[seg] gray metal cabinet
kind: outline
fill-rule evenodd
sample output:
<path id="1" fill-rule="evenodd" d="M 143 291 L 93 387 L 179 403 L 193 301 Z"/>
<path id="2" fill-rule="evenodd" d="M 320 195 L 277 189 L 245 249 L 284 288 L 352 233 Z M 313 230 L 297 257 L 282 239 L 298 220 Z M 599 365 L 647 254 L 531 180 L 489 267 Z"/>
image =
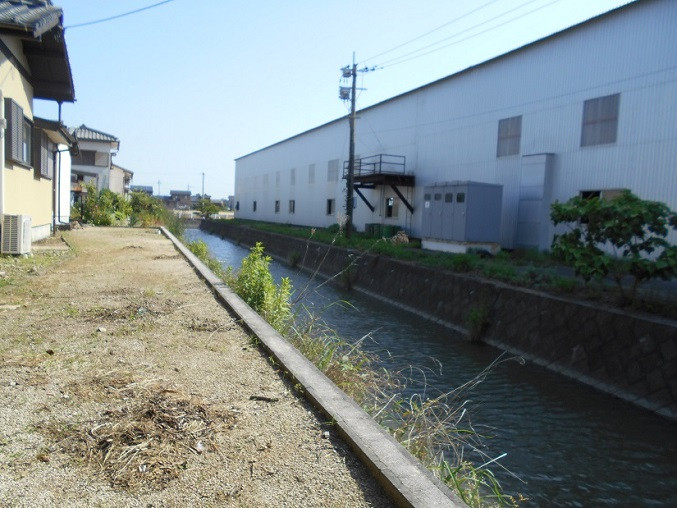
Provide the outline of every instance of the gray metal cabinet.
<path id="1" fill-rule="evenodd" d="M 422 216 L 424 237 L 434 239 L 462 242 L 484 242 L 497 243 L 500 238 L 502 191 L 502 185 L 466 181 L 464 182 L 447 182 L 424 187 L 424 212 Z"/>

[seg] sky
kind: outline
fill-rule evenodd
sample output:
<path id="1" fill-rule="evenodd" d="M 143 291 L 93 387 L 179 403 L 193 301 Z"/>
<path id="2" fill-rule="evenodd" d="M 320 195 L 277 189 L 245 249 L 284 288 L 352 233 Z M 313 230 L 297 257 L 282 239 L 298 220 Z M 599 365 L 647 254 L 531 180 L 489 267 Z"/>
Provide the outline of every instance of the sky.
<path id="1" fill-rule="evenodd" d="M 627 0 L 171 0 L 134 14 L 96 24 L 75 26 L 158 4 L 160 0 L 53 0 L 64 12 L 65 33 L 77 101 L 62 106 L 62 121 L 69 126 L 84 125 L 119 137 L 121 147 L 113 162 L 134 172 L 133 184 L 153 186 L 155 194 L 168 195 L 170 190 L 189 190 L 194 194 L 203 192 L 217 199 L 234 194 L 234 159 L 348 114 L 350 105 L 338 98 L 342 67 L 353 63 L 353 51 L 359 68 L 374 69 L 359 73 L 357 107 L 364 108 L 472 66 L 624 4 Z M 35 115 L 55 120 L 59 115 L 56 103 L 35 100 Z"/>

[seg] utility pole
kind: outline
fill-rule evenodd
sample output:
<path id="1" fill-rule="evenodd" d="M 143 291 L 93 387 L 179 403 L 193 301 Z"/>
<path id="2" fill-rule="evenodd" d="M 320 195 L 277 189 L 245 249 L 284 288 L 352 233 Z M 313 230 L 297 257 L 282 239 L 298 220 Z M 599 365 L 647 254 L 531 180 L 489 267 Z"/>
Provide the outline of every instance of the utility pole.
<path id="1" fill-rule="evenodd" d="M 204 199 L 205 190 L 204 189 L 204 180 L 205 174 L 206 173 L 202 172 L 202 198 Z"/>
<path id="2" fill-rule="evenodd" d="M 353 196 L 355 163 L 355 131 L 356 109 L 356 87 L 357 65 L 355 62 L 355 54 L 353 51 L 353 63 L 351 67 L 347 66 L 343 68 L 343 78 L 351 77 L 352 81 L 350 94 L 351 108 L 349 118 L 350 135 L 349 142 L 349 154 L 346 196 L 346 210 L 347 220 L 345 228 L 346 234 L 346 238 L 351 238 L 353 223 L 354 195 Z M 344 94 L 342 89 L 340 96 L 343 98 Z"/>

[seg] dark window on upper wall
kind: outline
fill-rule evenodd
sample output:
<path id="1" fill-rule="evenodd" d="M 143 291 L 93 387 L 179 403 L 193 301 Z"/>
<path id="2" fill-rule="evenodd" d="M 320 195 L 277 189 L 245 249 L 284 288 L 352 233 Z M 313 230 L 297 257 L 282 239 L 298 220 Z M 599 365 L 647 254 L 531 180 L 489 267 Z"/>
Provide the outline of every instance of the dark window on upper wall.
<path id="1" fill-rule="evenodd" d="M 277 200 L 275 202 L 275 213 L 279 213 L 280 211 L 280 202 L 281 201 Z"/>
<path id="2" fill-rule="evenodd" d="M 453 193 L 446 193 L 445 196 L 445 200 L 444 198 L 445 203 L 452 203 L 453 201 Z"/>
<path id="3" fill-rule="evenodd" d="M 295 200 L 289 200 L 289 214 L 294 214 L 295 212 Z"/>
<path id="4" fill-rule="evenodd" d="M 522 115 L 499 120 L 498 128 L 497 157 L 501 157 L 520 154 Z"/>
<path id="5" fill-rule="evenodd" d="M 328 215 L 332 215 L 334 214 L 335 204 L 335 200 L 333 199 L 327 199 L 326 206 L 326 214 Z"/>
<path id="6" fill-rule="evenodd" d="M 79 155 L 72 157 L 72 165 L 84 165 L 95 166 L 95 156 L 96 152 L 92 150 L 80 150 Z"/>
<path id="7" fill-rule="evenodd" d="M 588 100 L 584 102 L 582 123 L 581 146 L 591 146 L 603 144 L 615 143 L 617 138 L 617 131 L 619 114 L 620 94 L 616 94 Z"/>
<path id="8" fill-rule="evenodd" d="M 257 210 L 257 202 L 255 201 L 253 201 L 253 212 L 256 212 Z"/>

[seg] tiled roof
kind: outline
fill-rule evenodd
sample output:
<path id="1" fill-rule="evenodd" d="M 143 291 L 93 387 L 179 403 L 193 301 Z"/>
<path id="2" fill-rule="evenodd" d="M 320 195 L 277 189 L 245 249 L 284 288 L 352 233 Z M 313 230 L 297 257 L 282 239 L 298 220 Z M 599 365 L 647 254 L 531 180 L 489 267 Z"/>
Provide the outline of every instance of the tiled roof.
<path id="1" fill-rule="evenodd" d="M 60 23 L 62 15 L 62 9 L 58 7 L 53 6 L 50 0 L 4 0 L 0 2 L 0 27 L 27 32 L 31 33 L 33 37 L 38 37 Z"/>
<path id="2" fill-rule="evenodd" d="M 78 127 L 73 127 L 69 128 L 70 132 L 75 135 L 78 140 L 96 141 L 111 142 L 119 142 L 118 138 L 110 134 L 90 128 L 83 124 Z"/>

